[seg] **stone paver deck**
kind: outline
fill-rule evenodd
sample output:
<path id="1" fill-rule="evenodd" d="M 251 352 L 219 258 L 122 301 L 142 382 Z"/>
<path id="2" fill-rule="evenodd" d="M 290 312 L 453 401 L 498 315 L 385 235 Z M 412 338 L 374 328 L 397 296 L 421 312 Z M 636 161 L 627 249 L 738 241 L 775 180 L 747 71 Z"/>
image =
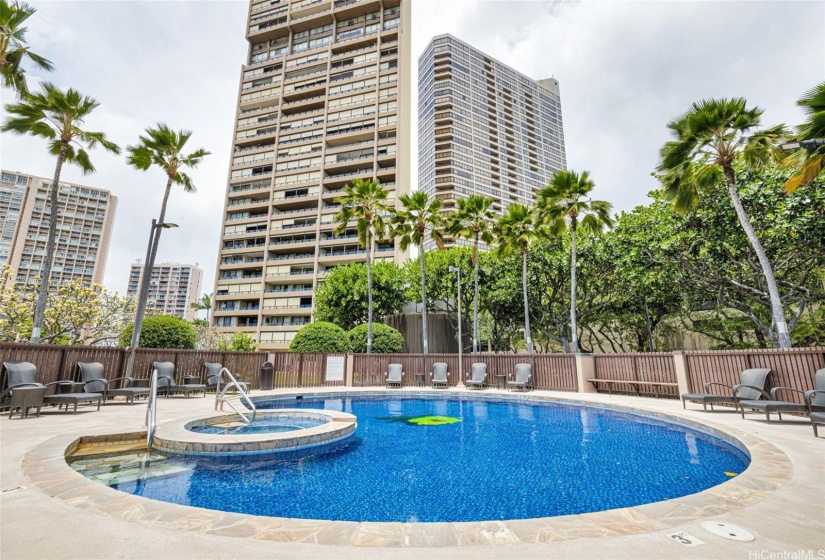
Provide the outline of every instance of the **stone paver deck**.
<path id="1" fill-rule="evenodd" d="M 761 554 L 813 550 L 814 558 L 825 545 L 825 439 L 815 439 L 806 418 L 768 424 L 754 414 L 744 421 L 733 411 L 706 413 L 693 409 L 684 412 L 677 401 L 633 397 L 535 391 L 530 396 L 575 400 L 642 409 L 656 415 L 674 416 L 691 423 L 698 422 L 743 443 L 752 455 L 752 464 L 744 473 L 721 485 L 690 496 L 643 506 L 573 516 L 498 522 L 464 523 L 355 523 L 258 517 L 175 505 L 124 494 L 84 478 L 66 465 L 62 453 L 78 436 L 136 431 L 143 421 L 144 405 L 109 404 L 99 413 L 87 409 L 76 416 L 47 412 L 40 418 L 0 421 L 0 489 L 27 488 L 0 494 L 2 558 L 150 557 L 155 558 L 419 558 L 428 555 L 438 558 L 662 558 L 762 558 Z M 158 417 L 160 421 L 180 420 L 208 410 L 202 399 L 160 399 Z M 704 520 L 718 520 L 738 525 L 757 535 L 753 542 L 732 542 L 712 535 L 699 526 Z M 668 535 L 682 531 L 705 542 L 692 548 L 678 543 Z M 271 394 L 290 393 L 340 392 L 342 388 L 275 391 Z"/>

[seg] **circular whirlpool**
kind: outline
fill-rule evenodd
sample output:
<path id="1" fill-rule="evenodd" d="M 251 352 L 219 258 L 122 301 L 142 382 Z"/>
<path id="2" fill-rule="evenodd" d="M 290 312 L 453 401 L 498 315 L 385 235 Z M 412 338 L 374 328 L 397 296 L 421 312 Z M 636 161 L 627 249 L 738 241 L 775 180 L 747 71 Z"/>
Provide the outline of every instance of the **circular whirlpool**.
<path id="1" fill-rule="evenodd" d="M 633 506 L 692 494 L 727 481 L 747 469 L 750 458 L 734 440 L 667 419 L 605 407 L 528 398 L 424 393 L 324 395 L 256 400 L 257 410 L 310 408 L 349 413 L 357 416 L 357 431 L 344 445 L 297 458 L 266 456 L 181 457 L 157 454 L 109 462 L 86 475 L 124 492 L 183 505 L 268 516 L 351 521 L 417 522 L 449 522 L 518 519 L 558 516 Z M 137 471 L 127 464 L 130 459 L 140 463 Z M 129 474 L 120 478 L 113 470 Z"/>

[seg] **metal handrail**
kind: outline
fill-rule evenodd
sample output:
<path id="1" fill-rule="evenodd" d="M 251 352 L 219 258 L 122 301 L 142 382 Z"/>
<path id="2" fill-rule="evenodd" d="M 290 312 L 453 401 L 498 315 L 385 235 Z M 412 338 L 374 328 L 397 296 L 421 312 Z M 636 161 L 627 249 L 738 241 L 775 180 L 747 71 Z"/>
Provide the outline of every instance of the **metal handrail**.
<path id="1" fill-rule="evenodd" d="M 154 369 L 151 378 L 150 389 L 145 420 L 145 426 L 147 429 L 147 449 L 151 450 L 153 442 L 154 433 L 156 425 L 157 381 L 157 370 Z"/>
<path id="2" fill-rule="evenodd" d="M 249 397 L 241 384 L 237 381 L 228 368 L 224 367 L 220 372 L 216 391 L 215 410 L 223 411 L 223 407 L 224 403 L 229 405 L 232 410 L 238 415 L 245 424 L 249 424 L 256 419 L 256 407 Z M 232 403 L 226 395 L 228 390 L 233 387 L 237 390 L 239 400 L 244 401 L 248 409 L 252 411 L 251 419 Z M 221 382 L 225 371 L 230 381 L 221 390 Z"/>

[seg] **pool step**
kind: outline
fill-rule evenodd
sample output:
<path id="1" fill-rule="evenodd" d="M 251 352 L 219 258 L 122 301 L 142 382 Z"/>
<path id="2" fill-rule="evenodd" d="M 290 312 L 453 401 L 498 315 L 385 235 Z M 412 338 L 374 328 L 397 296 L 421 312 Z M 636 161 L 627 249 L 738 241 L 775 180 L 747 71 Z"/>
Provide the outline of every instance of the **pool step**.
<path id="1" fill-rule="evenodd" d="M 71 454 L 71 458 L 90 457 L 114 454 L 133 453 L 146 452 L 146 440 L 145 439 L 124 440 L 116 441 L 80 442 Z"/>

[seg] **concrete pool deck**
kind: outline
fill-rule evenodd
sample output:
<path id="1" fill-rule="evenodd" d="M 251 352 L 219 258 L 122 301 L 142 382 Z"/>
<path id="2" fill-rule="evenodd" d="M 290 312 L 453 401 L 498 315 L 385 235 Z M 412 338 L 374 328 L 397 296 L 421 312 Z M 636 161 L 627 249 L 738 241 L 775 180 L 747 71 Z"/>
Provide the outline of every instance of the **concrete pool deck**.
<path id="1" fill-rule="evenodd" d="M 354 523 L 259 518 L 157 502 L 117 492 L 80 476 L 60 461 L 63 449 L 82 435 L 139 431 L 146 406 L 108 405 L 99 412 L 83 408 L 76 416 L 47 411 L 39 418 L 0 421 L 0 491 L 24 485 L 25 489 L 0 493 L 0 555 L 3 559 L 36 558 L 330 558 L 483 558 L 735 558 L 767 560 L 772 554 L 812 552 L 814 559 L 825 546 L 825 438 L 814 438 L 808 420 L 799 418 L 767 424 L 762 415 L 749 414 L 746 421 L 732 411 L 705 413 L 694 407 L 684 412 L 679 401 L 614 395 L 534 391 L 529 396 L 585 401 L 670 415 L 726 432 L 747 444 L 755 460 L 743 474 L 726 483 L 691 496 L 632 508 L 565 517 L 501 522 L 451 524 Z M 211 399 L 159 399 L 159 421 L 182 419 L 211 409 Z M 712 535 L 700 526 L 707 519 L 738 525 L 756 535 L 752 542 L 734 542 Z M 252 396 L 341 392 L 342 387 L 256 392 Z M 679 531 L 704 543 L 688 547 L 669 536 Z M 353 389 L 347 392 L 376 392 L 376 388 Z M 501 395 L 508 393 L 490 389 L 483 393 Z M 423 391 L 412 387 L 401 393 Z"/>

